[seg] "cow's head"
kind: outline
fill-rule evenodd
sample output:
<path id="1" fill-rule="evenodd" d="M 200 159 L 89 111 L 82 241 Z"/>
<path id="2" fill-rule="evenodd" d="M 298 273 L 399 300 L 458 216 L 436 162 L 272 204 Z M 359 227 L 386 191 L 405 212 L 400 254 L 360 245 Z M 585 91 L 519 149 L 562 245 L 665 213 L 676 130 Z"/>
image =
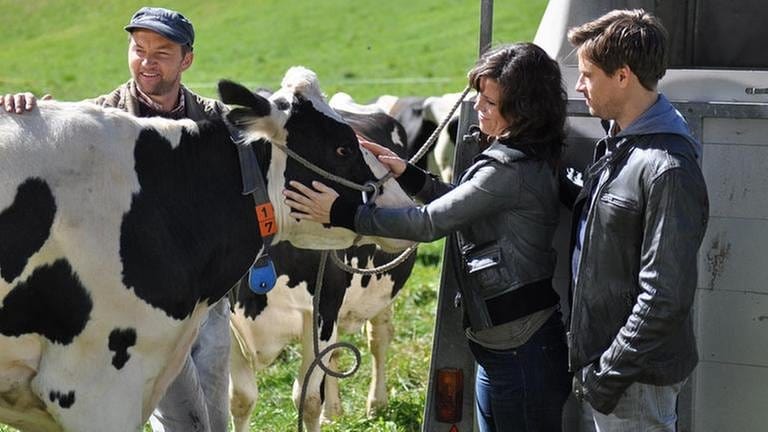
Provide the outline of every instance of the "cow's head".
<path id="1" fill-rule="evenodd" d="M 223 102 L 233 106 L 226 116 L 228 121 L 243 132 L 251 145 L 266 145 L 270 143 L 285 146 L 319 167 L 345 179 L 360 184 L 383 177 L 387 171 L 372 154 L 360 147 L 354 131 L 327 103 L 319 87 L 315 73 L 303 67 L 292 67 L 286 74 L 279 90 L 267 99 L 237 84 L 227 81 L 219 82 L 219 90 Z M 351 245 L 357 234 L 342 228 L 332 228 L 312 222 L 294 219 L 289 216 L 289 209 L 283 202 L 282 191 L 291 179 L 307 184 L 316 179 L 332 187 L 344 198 L 362 202 L 362 193 L 321 177 L 295 160 L 273 145 L 268 169 L 266 174 L 270 199 L 274 204 L 279 229 L 276 240 L 286 240 L 298 247 L 316 249 L 342 249 Z M 414 205 L 394 180 L 388 180 L 375 200 L 376 205 L 384 207 L 404 207 Z M 408 246 L 409 242 L 387 238 L 372 237 L 362 239 L 361 243 L 376 243 L 387 251 L 400 250 Z"/>

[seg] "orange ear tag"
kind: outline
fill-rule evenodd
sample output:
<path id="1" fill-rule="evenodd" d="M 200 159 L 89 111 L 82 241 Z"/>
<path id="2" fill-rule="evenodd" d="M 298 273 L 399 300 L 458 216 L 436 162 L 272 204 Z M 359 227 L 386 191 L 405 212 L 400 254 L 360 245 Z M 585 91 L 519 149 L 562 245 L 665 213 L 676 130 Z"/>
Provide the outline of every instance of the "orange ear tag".
<path id="1" fill-rule="evenodd" d="M 274 209 L 271 203 L 262 204 L 255 207 L 256 214 L 259 225 L 260 235 L 264 237 L 270 236 L 275 234 L 277 230 L 277 226 L 274 214 Z"/>

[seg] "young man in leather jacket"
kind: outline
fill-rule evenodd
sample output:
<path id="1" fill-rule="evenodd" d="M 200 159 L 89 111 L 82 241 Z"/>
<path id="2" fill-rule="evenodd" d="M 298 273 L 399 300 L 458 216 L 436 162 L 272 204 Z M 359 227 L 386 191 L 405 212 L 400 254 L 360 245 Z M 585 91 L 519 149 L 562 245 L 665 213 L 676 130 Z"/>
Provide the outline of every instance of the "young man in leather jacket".
<path id="1" fill-rule="evenodd" d="M 666 71 L 667 34 L 659 20 L 642 10 L 615 10 L 593 21 L 569 30 L 568 39 L 578 50 L 580 76 L 575 89 L 584 95 L 591 114 L 611 123 L 606 137 L 597 142 L 593 164 L 588 168 L 573 207 L 572 250 L 572 310 L 568 337 L 570 370 L 575 373 L 574 393 L 591 405 L 597 431 L 676 431 L 676 400 L 682 386 L 698 362 L 691 312 L 697 281 L 697 254 L 708 222 L 708 202 L 706 186 L 698 163 L 702 147 L 692 136 L 683 117 L 655 87 Z"/>

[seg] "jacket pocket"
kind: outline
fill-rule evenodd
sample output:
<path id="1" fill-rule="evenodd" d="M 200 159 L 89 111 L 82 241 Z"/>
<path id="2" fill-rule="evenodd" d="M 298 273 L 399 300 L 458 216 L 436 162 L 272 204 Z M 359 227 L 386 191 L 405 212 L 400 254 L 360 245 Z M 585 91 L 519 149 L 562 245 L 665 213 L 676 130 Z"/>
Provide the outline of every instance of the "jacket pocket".
<path id="1" fill-rule="evenodd" d="M 471 282 L 479 288 L 480 292 L 483 297 L 491 296 L 501 293 L 499 289 L 509 285 L 509 277 L 503 261 L 503 255 L 500 247 L 495 243 L 488 245 L 474 248 L 464 252 L 463 255 L 466 272 Z"/>
<path id="2" fill-rule="evenodd" d="M 597 204 L 599 220 L 601 225 L 609 232 L 616 235 L 634 240 L 639 240 L 639 235 L 642 226 L 641 215 L 641 209 L 639 203 L 632 199 L 607 192 L 601 195 Z"/>
<path id="3" fill-rule="evenodd" d="M 639 207 L 637 202 L 631 199 L 612 194 L 613 193 L 605 193 L 600 197 L 600 201 L 617 207 L 628 211 L 639 212 Z"/>

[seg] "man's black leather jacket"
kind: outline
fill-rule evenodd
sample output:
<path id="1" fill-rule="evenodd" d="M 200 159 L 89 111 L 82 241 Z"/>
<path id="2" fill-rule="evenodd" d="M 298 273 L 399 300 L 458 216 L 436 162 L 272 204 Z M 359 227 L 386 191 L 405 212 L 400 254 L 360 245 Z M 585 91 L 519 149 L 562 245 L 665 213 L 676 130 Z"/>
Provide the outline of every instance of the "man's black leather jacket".
<path id="1" fill-rule="evenodd" d="M 583 379 L 575 388 L 597 410 L 604 413 L 611 412 L 626 388 L 634 382 L 658 385 L 670 385 L 684 380 L 692 371 L 698 360 L 692 323 L 691 308 L 697 283 L 697 254 L 708 222 L 708 202 L 706 186 L 691 143 L 680 135 L 659 134 L 606 138 L 598 144 L 596 155 L 603 155 L 606 146 L 615 150 L 599 158 L 586 173 L 583 187 L 574 204 L 573 234 L 576 235 L 582 210 L 588 208 L 578 270 L 572 286 L 572 310 L 568 337 L 570 369 Z"/>

